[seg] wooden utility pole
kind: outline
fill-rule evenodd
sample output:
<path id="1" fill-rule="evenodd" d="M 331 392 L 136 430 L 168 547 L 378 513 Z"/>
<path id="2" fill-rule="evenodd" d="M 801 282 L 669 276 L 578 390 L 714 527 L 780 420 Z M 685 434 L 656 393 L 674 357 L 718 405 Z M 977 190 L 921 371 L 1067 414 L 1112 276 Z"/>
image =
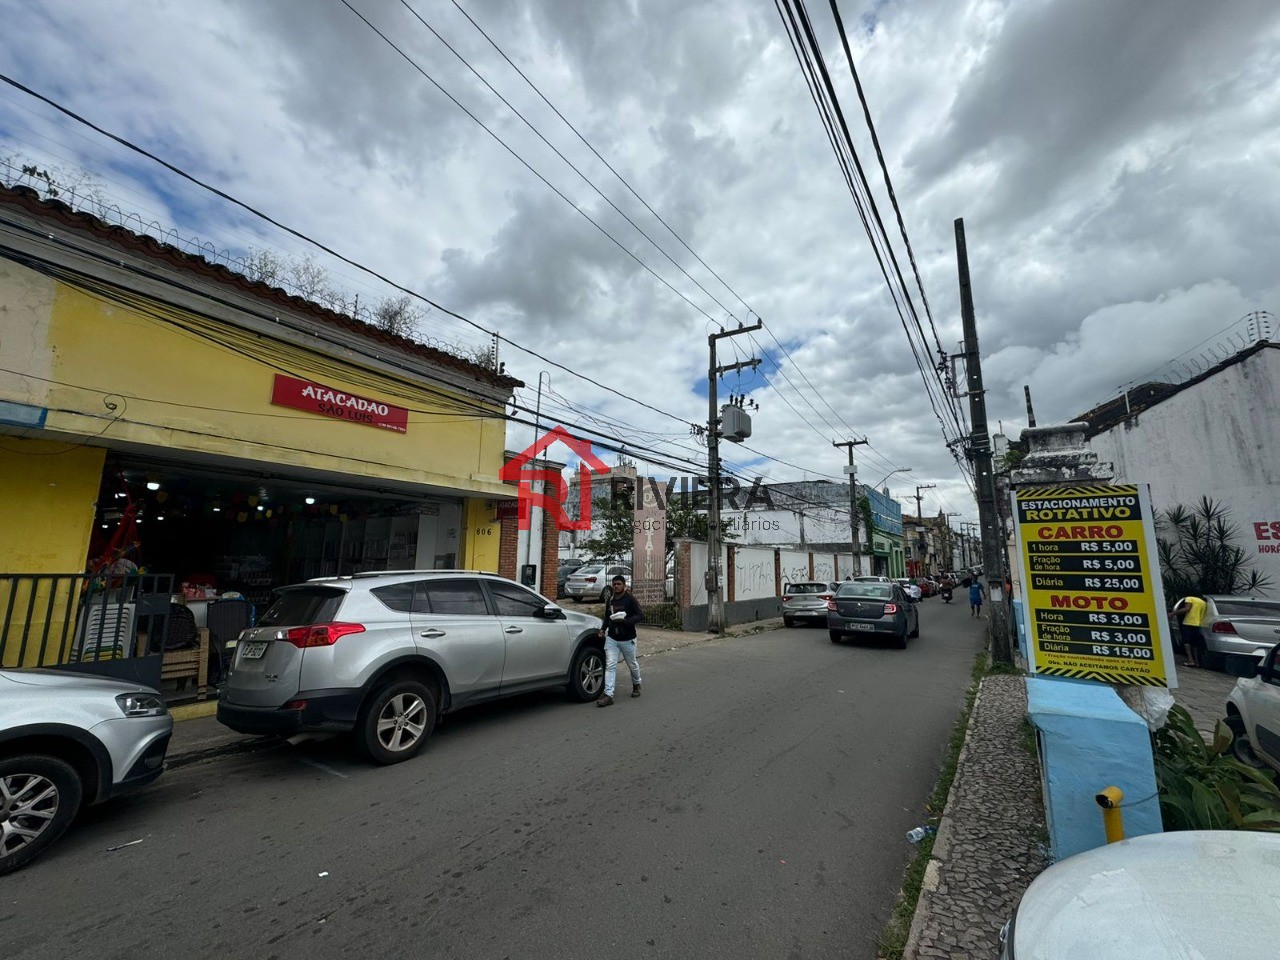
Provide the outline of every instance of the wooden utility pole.
<path id="1" fill-rule="evenodd" d="M 856 468 L 853 455 L 854 447 L 867 444 L 869 440 L 865 438 L 860 440 L 853 440 L 841 442 L 833 441 L 833 447 L 840 448 L 847 448 L 848 454 L 848 463 L 844 470 L 848 477 L 850 496 L 851 545 L 852 549 L 854 576 L 862 575 L 859 529 L 859 523 L 860 511 L 857 504 L 856 481 Z M 872 532 L 868 531 L 869 539 Z"/>
<path id="2" fill-rule="evenodd" d="M 969 440 L 969 453 L 974 469 L 982 543 L 983 571 L 990 603 L 990 631 L 993 662 L 1012 663 L 1012 654 L 1004 600 L 1005 567 L 1004 544 L 1000 537 L 1000 521 L 996 500 L 991 441 L 989 435 L 979 348 L 963 220 L 958 218 L 954 221 L 965 353 L 965 367 L 972 429 Z"/>

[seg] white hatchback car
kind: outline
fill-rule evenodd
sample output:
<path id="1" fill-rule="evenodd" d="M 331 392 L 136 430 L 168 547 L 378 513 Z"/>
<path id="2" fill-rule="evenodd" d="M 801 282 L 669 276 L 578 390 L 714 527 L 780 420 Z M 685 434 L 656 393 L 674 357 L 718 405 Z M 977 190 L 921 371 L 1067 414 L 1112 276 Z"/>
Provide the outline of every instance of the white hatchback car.
<path id="1" fill-rule="evenodd" d="M 157 691 L 134 683 L 56 670 L 5 670 L 0 670 L 0 875 L 18 869 L 39 855 L 65 832 L 79 810 L 150 782 L 161 774 L 174 722 Z"/>
<path id="2" fill-rule="evenodd" d="M 1000 936 L 1000 960 L 1272 960 L 1280 942 L 1280 912 L 1276 906 L 1280 835 L 1251 831 L 1225 831 L 1183 831 L 1139 836 L 1086 851 L 1053 864 L 1032 882 Z"/>
<path id="3" fill-rule="evenodd" d="M 1227 723 L 1234 735 L 1232 750 L 1238 760 L 1255 767 L 1270 766 L 1280 773 L 1280 644 L 1270 650 L 1263 659 L 1255 677 L 1239 679 L 1229 695 L 1227 706 Z"/>

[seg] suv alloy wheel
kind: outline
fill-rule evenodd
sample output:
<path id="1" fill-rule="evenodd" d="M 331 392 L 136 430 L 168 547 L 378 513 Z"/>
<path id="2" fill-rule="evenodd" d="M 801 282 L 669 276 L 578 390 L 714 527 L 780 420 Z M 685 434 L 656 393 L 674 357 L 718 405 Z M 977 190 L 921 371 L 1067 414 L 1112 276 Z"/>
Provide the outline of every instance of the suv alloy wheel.
<path id="1" fill-rule="evenodd" d="M 375 691 L 363 708 L 357 726 L 357 738 L 362 750 L 373 760 L 382 764 L 398 763 L 414 757 L 434 729 L 437 715 L 437 704 L 435 696 L 424 684 L 415 680 L 399 680 Z"/>

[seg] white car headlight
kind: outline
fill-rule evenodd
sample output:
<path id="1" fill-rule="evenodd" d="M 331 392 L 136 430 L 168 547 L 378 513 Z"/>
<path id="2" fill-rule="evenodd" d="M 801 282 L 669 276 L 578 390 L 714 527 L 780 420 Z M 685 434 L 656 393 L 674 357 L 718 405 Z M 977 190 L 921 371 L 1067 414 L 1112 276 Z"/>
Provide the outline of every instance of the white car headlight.
<path id="1" fill-rule="evenodd" d="M 167 707 L 164 701 L 156 695 L 140 693 L 120 694 L 115 699 L 125 717 L 143 717 L 162 716 L 168 713 Z"/>

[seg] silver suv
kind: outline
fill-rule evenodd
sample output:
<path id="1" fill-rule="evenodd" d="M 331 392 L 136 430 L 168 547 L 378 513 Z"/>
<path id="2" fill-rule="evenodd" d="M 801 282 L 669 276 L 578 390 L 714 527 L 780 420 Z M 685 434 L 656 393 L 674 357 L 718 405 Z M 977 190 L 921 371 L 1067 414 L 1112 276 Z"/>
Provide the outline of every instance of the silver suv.
<path id="1" fill-rule="evenodd" d="M 0 875 L 29 863 L 63 834 L 80 809 L 153 781 L 161 774 L 174 721 L 157 691 L 137 684 L 58 670 L 0 670 Z"/>
<path id="2" fill-rule="evenodd" d="M 315 580 L 284 588 L 257 624 L 239 635 L 230 674 L 220 693 L 216 716 L 221 723 L 241 733 L 290 735 L 305 731 L 352 732 L 359 746 L 372 760 L 389 765 L 417 754 L 439 717 L 465 706 L 540 689 L 563 687 L 580 703 L 595 700 L 603 689 L 604 657 L 597 618 L 563 609 L 518 583 L 484 572 L 451 570 L 386 572 Z"/>

